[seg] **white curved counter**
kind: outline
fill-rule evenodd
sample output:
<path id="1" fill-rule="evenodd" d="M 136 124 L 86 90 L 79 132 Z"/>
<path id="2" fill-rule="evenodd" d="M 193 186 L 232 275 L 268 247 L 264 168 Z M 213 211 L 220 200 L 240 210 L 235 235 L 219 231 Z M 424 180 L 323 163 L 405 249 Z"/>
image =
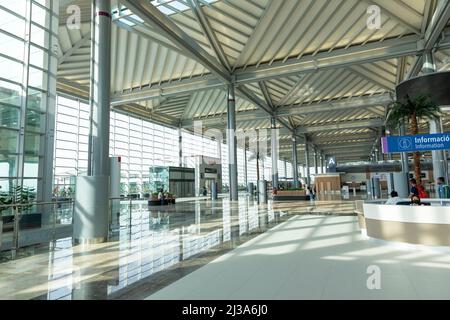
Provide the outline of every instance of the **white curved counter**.
<path id="1" fill-rule="evenodd" d="M 425 199 L 421 201 L 432 205 L 430 206 L 385 205 L 382 201 L 368 201 L 364 203 L 363 207 L 366 231 L 368 236 L 374 238 L 389 241 L 434 246 L 450 246 L 450 200 L 429 199 Z M 400 201 L 409 201 L 409 199 L 403 199 Z"/>

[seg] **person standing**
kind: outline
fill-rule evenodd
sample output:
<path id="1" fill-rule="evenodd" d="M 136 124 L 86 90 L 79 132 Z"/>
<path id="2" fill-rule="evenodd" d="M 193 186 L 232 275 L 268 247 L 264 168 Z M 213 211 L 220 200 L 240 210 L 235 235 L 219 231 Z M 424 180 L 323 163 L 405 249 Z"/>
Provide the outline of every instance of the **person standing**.
<path id="1" fill-rule="evenodd" d="M 160 189 L 159 193 L 158 194 L 158 200 L 160 200 L 160 203 L 162 207 L 164 204 L 164 196 L 163 189 Z"/>
<path id="2" fill-rule="evenodd" d="M 418 191 L 417 183 L 416 179 L 412 178 L 411 180 L 410 178 L 410 186 L 411 184 L 410 193 L 410 197 L 415 196 L 419 197 L 419 189 Z"/>
<path id="3" fill-rule="evenodd" d="M 450 188 L 445 182 L 445 178 L 443 177 L 439 177 L 436 182 L 437 184 L 437 192 L 440 199 L 449 199 L 450 197 Z"/>

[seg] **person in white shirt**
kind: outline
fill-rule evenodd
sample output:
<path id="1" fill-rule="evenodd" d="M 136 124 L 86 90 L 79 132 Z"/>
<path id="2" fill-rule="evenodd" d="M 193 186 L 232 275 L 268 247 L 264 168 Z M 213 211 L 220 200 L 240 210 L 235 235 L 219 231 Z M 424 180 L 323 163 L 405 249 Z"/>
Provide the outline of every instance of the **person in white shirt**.
<path id="1" fill-rule="evenodd" d="M 397 192 L 396 191 L 392 191 L 390 195 L 391 197 L 387 200 L 385 204 L 388 205 L 396 205 L 399 201 L 400 199 Z"/>

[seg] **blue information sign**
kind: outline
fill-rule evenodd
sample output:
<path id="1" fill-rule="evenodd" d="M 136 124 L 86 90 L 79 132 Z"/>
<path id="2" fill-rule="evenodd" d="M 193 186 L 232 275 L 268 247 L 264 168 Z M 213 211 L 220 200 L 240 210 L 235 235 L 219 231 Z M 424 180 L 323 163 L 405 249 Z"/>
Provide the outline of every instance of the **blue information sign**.
<path id="1" fill-rule="evenodd" d="M 381 143 L 383 153 L 398 153 L 405 152 L 424 151 L 441 150 L 445 150 L 450 149 L 450 133 L 445 133 L 441 134 L 431 134 L 411 136 L 394 136 L 382 137 Z"/>

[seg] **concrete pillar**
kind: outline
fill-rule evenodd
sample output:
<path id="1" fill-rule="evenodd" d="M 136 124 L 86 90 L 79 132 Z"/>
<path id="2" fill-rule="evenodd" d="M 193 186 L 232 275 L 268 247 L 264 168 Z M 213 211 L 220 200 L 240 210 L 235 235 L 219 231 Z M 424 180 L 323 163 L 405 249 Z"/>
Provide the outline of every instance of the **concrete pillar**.
<path id="1" fill-rule="evenodd" d="M 311 182 L 310 175 L 310 163 L 309 159 L 310 155 L 309 150 L 309 146 L 308 142 L 306 142 L 305 147 L 305 159 L 306 157 L 305 164 L 305 177 L 307 186 L 309 186 Z"/>
<path id="2" fill-rule="evenodd" d="M 75 240 L 82 243 L 94 243 L 106 241 L 108 234 L 109 208 L 109 180 L 110 170 L 109 147 L 110 113 L 111 49 L 111 2 L 107 0 L 96 0 L 93 7 L 94 33 L 93 61 L 91 66 L 92 74 L 91 88 L 92 114 L 92 139 L 91 176 L 77 177 L 76 197 L 74 217 L 74 230 L 73 235 Z"/>
<path id="3" fill-rule="evenodd" d="M 292 154 L 293 164 L 292 166 L 293 170 L 293 174 L 294 188 L 299 188 L 299 180 L 298 167 L 297 148 L 297 140 L 295 135 L 293 135 L 292 138 Z"/>
<path id="4" fill-rule="evenodd" d="M 278 130 L 276 126 L 276 119 L 273 117 L 271 120 L 271 147 L 272 169 L 272 187 L 278 189 L 279 185 L 278 178 L 279 177 L 278 172 L 278 142 L 279 144 L 278 137 Z"/>
<path id="5" fill-rule="evenodd" d="M 238 177 L 237 154 L 237 144 L 235 132 L 236 132 L 236 121 L 235 98 L 235 88 L 233 83 L 228 86 L 228 90 L 227 121 L 228 126 L 227 133 L 228 156 L 229 168 L 229 178 L 230 200 L 234 201 L 238 201 Z"/>

